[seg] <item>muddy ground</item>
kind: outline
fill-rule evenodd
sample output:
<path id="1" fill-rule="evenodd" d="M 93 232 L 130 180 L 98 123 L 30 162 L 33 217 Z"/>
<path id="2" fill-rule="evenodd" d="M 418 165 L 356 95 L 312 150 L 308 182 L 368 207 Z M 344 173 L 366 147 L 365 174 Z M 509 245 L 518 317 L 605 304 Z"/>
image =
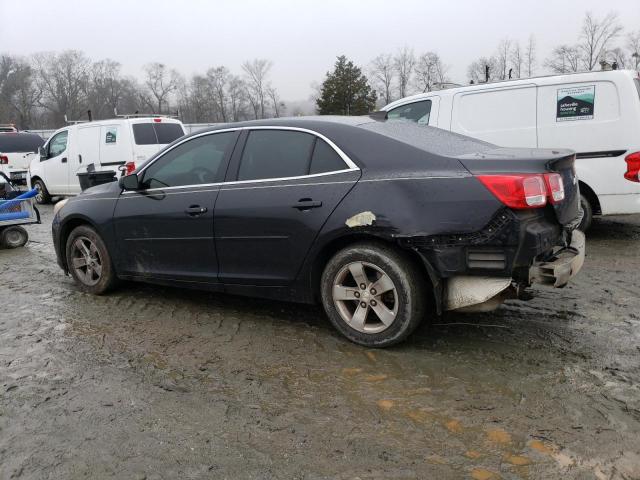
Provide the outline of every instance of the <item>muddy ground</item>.
<path id="1" fill-rule="evenodd" d="M 535 289 L 536 298 L 528 302 L 512 301 L 493 314 L 447 316 L 433 325 L 423 325 L 407 344 L 388 350 L 369 350 L 349 343 L 332 330 L 319 308 L 129 283 L 104 298 L 80 294 L 56 266 L 49 232 L 52 207 L 43 208 L 43 225 L 30 227 L 31 241 L 26 248 L 0 253 L 0 478 L 43 479 L 111 478 L 154 479 L 194 478 L 237 479 L 394 479 L 501 478 L 640 479 L 640 216 L 614 218 L 598 222 L 588 236 L 586 265 L 575 283 L 562 290 Z"/>

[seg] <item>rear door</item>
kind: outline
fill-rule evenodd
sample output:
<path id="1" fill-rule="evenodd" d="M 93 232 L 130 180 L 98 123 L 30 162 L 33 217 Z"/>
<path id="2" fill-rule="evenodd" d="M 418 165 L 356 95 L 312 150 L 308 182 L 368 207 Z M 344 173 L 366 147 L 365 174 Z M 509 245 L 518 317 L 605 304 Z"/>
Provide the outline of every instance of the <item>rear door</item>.
<path id="1" fill-rule="evenodd" d="M 216 205 L 215 224 L 216 249 L 218 253 L 220 282 L 229 284 L 283 286 L 293 281 L 315 237 L 331 213 L 359 178 L 361 172 L 343 153 L 325 139 L 305 130 L 263 127 L 250 130 L 245 136 L 244 149 L 237 149 L 229 169 L 228 182 L 222 188 Z"/>
<path id="2" fill-rule="evenodd" d="M 117 202 L 114 214 L 115 232 L 118 246 L 117 267 L 122 274 L 137 277 L 147 277 L 185 282 L 217 283 L 217 259 L 213 237 L 214 227 L 214 207 L 230 154 L 233 149 L 238 135 L 237 131 L 210 133 L 191 138 L 165 152 L 144 169 L 140 174 L 143 186 L 139 191 L 124 191 Z"/>
<path id="3" fill-rule="evenodd" d="M 126 132 L 122 124 L 115 123 L 108 125 L 102 125 L 99 139 L 100 155 L 100 162 L 101 170 L 112 170 L 117 171 L 118 167 L 123 165 L 127 162 L 131 161 L 135 161 L 132 155 L 131 146 L 128 140 L 130 139 L 129 132 Z"/>
<path id="4" fill-rule="evenodd" d="M 156 118 L 151 120 L 137 120 L 132 122 L 131 127 L 131 132 L 133 135 L 133 141 L 134 157 L 132 161 L 139 165 L 152 156 L 165 146 L 184 135 L 184 130 L 181 123 L 173 121 L 168 121 L 163 118 Z"/>

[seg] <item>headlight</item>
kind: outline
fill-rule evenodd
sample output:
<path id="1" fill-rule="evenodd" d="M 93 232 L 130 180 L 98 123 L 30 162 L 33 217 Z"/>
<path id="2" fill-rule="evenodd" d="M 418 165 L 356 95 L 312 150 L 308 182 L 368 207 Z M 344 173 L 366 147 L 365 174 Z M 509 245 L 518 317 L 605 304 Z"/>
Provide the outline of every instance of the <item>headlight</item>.
<path id="1" fill-rule="evenodd" d="M 54 216 L 63 208 L 68 201 L 68 199 L 64 199 L 59 201 L 54 205 Z"/>

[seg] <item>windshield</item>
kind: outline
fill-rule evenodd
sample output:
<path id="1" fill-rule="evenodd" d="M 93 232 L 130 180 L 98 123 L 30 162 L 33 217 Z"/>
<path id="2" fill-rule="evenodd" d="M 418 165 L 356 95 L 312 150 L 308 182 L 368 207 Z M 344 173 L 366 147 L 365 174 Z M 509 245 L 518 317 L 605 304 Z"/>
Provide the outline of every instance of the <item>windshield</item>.
<path id="1" fill-rule="evenodd" d="M 135 142 L 138 145 L 164 144 L 168 144 L 184 135 L 184 132 L 181 124 L 175 123 L 142 123 L 132 124 Z"/>
<path id="2" fill-rule="evenodd" d="M 37 152 L 39 147 L 44 144 L 44 140 L 39 135 L 23 133 L 0 133 L 0 152 L 7 153 L 16 153 Z"/>

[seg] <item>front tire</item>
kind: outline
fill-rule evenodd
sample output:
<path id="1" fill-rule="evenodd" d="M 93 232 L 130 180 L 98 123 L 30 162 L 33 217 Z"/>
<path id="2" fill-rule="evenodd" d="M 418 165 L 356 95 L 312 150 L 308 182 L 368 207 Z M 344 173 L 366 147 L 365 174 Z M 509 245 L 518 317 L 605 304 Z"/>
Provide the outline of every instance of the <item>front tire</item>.
<path id="1" fill-rule="evenodd" d="M 415 329 L 424 317 L 427 306 L 427 285 L 422 273 L 408 255 L 380 243 L 356 243 L 336 253 L 327 264 L 321 278 L 321 296 L 323 306 L 330 320 L 337 330 L 354 343 L 369 347 L 384 347 L 396 344 L 407 338 Z"/>
<path id="2" fill-rule="evenodd" d="M 43 181 L 38 179 L 34 182 L 33 186 L 37 191 L 35 198 L 37 203 L 42 205 L 47 204 L 51 202 L 51 197 Z"/>
<path id="3" fill-rule="evenodd" d="M 69 271 L 79 289 L 84 292 L 100 295 L 105 293 L 115 286 L 117 279 L 109 253 L 102 239 L 94 229 L 85 225 L 81 225 L 72 230 L 66 242 L 66 260 Z"/>
<path id="4" fill-rule="evenodd" d="M 27 243 L 28 239 L 28 234 L 26 230 L 22 227 L 18 226 L 14 226 L 5 228 L 0 231 L 0 246 L 4 248 L 18 248 L 23 246 Z"/>

